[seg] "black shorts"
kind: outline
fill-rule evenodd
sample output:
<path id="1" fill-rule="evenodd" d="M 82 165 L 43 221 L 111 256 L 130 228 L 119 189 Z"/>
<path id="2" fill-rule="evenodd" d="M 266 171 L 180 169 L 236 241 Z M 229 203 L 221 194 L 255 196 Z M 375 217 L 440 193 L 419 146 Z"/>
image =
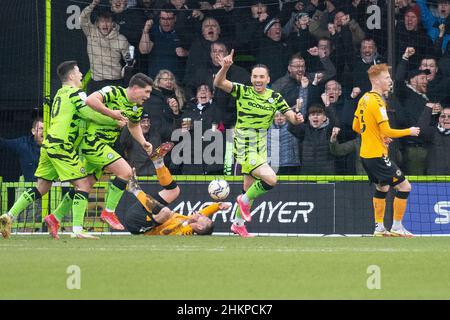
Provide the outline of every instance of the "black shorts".
<path id="1" fill-rule="evenodd" d="M 145 208 L 140 202 L 136 200 L 127 210 L 125 214 L 124 223 L 125 226 L 128 231 L 133 234 L 142 234 L 161 224 L 154 221 L 152 214 L 148 212 Z M 163 206 L 167 206 L 169 204 L 157 194 L 151 196 L 161 203 Z"/>
<path id="2" fill-rule="evenodd" d="M 406 179 L 402 172 L 395 163 L 391 161 L 388 157 L 380 157 L 378 158 L 361 158 L 362 164 L 364 168 L 368 175 L 370 182 L 383 186 L 387 185 L 394 186 L 398 185 Z"/>

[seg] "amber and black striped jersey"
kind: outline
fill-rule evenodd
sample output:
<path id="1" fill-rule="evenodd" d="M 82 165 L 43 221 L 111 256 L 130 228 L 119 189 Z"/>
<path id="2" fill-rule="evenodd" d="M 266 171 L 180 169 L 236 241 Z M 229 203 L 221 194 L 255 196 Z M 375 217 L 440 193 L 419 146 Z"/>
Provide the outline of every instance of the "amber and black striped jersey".
<path id="1" fill-rule="evenodd" d="M 380 124 L 384 122 L 389 121 L 386 108 L 386 103 L 380 94 L 371 91 L 364 94 L 359 101 L 354 115 L 359 123 L 359 127 L 362 139 L 361 143 L 360 156 L 364 158 L 373 158 L 387 156 L 388 152 L 387 147 L 383 140 L 385 136 L 381 133 Z"/>
<path id="2" fill-rule="evenodd" d="M 193 235 L 193 229 L 188 225 L 183 225 L 183 223 L 189 219 L 189 217 L 181 214 L 175 213 L 171 218 L 162 224 L 154 227 L 150 230 L 144 233 L 147 235 Z"/>

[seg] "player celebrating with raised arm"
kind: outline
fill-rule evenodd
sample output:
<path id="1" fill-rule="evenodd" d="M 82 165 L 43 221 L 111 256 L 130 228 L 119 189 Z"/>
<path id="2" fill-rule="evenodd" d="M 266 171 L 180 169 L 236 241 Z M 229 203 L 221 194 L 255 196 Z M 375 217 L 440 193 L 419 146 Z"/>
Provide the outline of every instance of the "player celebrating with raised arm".
<path id="1" fill-rule="evenodd" d="M 90 180 L 76 150 L 76 146 L 79 135 L 79 123 L 83 119 L 116 126 L 118 123 L 113 119 L 94 111 L 85 104 L 86 95 L 81 89 L 82 74 L 79 69 L 76 61 L 66 61 L 57 66 L 57 74 L 63 85 L 54 96 L 51 112 L 50 126 L 42 146 L 38 167 L 34 175 L 38 178 L 37 187 L 30 188 L 23 193 L 15 203 L 8 213 L 0 217 L 0 230 L 4 238 L 10 237 L 11 225 L 13 219 L 34 201 L 40 198 L 50 190 L 53 181 L 59 178 L 60 182 L 69 181 L 76 187 L 67 193 L 66 198 L 77 199 L 72 202 L 63 201 L 58 208 L 64 207 L 68 211 L 71 206 L 73 213 L 73 232 L 72 237 L 79 238 L 95 238 L 82 230 L 84 216 L 88 202 L 88 194 L 91 188 Z M 58 222 L 52 214 L 45 218 L 46 224 Z M 114 112 L 110 114 L 120 120 L 120 113 Z M 57 234 L 53 237 L 58 238 Z"/>
<path id="2" fill-rule="evenodd" d="M 372 85 L 372 90 L 364 94 L 359 101 L 354 115 L 353 130 L 362 135 L 360 154 L 363 166 L 371 182 L 375 183 L 376 188 L 373 200 L 376 226 L 373 236 L 385 236 L 412 237 L 411 233 L 403 227 L 402 220 L 406 209 L 408 196 L 411 190 L 411 185 L 397 166 L 388 157 L 388 144 L 391 138 L 399 138 L 405 136 L 418 136 L 421 128 L 415 127 L 399 130 L 391 129 L 389 123 L 384 95 L 391 91 L 393 83 L 389 71 L 388 65 L 384 64 L 370 66 L 368 75 Z M 389 233 L 384 226 L 384 218 L 386 203 L 386 197 L 391 185 L 397 191 L 394 199 L 393 208 L 394 220 Z"/>
<path id="3" fill-rule="evenodd" d="M 235 219 L 231 227 L 233 232 L 243 237 L 253 237 L 247 231 L 244 223 L 251 221 L 251 205 L 256 198 L 265 194 L 277 184 L 277 175 L 267 162 L 267 130 L 272 124 L 275 113 L 280 110 L 292 124 L 299 124 L 303 122 L 303 116 L 294 112 L 279 93 L 267 88 L 270 81 L 269 70 L 267 66 L 259 64 L 253 67 L 251 73 L 252 87 L 237 83 L 233 83 L 226 79 L 227 72 L 233 63 L 234 49 L 228 56 L 220 58 L 221 67 L 214 80 L 214 85 L 236 98 L 237 112 L 237 120 L 235 128 L 234 145 L 234 155 L 236 159 L 242 166 L 242 171 L 244 175 L 243 194 L 237 197 L 238 208 Z"/>

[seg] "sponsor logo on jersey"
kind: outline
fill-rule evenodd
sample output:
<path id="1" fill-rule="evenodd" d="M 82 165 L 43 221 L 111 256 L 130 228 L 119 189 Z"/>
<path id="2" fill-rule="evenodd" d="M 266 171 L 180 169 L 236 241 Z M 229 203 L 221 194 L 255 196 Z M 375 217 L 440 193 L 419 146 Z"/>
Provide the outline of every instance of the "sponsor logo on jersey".
<path id="1" fill-rule="evenodd" d="M 85 102 L 87 98 L 87 96 L 85 92 L 80 92 L 79 95 L 80 99 Z"/>

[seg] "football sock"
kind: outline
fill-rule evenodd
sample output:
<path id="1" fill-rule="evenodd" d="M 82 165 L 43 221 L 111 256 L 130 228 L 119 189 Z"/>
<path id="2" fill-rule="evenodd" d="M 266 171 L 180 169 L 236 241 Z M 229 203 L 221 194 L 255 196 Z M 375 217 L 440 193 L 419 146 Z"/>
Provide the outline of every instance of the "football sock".
<path id="1" fill-rule="evenodd" d="M 263 195 L 273 188 L 274 187 L 261 180 L 256 180 L 250 187 L 242 198 L 242 199 L 245 203 L 249 203 L 250 201 L 255 199 L 258 197 Z"/>
<path id="2" fill-rule="evenodd" d="M 88 192 L 80 191 L 75 191 L 73 198 L 72 206 L 72 210 L 73 216 L 72 223 L 73 227 L 78 226 L 82 228 L 85 214 L 87 209 L 89 193 Z"/>
<path id="3" fill-rule="evenodd" d="M 384 220 L 385 211 L 386 205 L 386 200 L 387 192 L 383 192 L 378 190 L 376 190 L 373 197 L 373 202 L 375 218 L 375 222 L 378 224 L 383 224 Z"/>
<path id="4" fill-rule="evenodd" d="M 19 198 L 14 204 L 12 208 L 7 212 L 15 218 L 25 209 L 32 203 L 42 197 L 42 196 L 36 187 L 32 187 L 23 192 Z"/>
<path id="5" fill-rule="evenodd" d="M 161 186 L 164 187 L 168 186 L 173 182 L 173 178 L 169 170 L 166 166 L 163 165 L 162 167 L 156 169 L 156 172 L 158 180 Z"/>
<path id="6" fill-rule="evenodd" d="M 239 226 L 241 226 L 245 224 L 245 220 L 242 217 L 240 213 L 240 210 L 238 205 L 236 211 L 235 216 L 235 220 L 234 218 L 233 223 Z"/>
<path id="7" fill-rule="evenodd" d="M 69 211 L 72 207 L 72 203 L 75 192 L 75 190 L 74 189 L 70 189 L 70 191 L 66 193 L 56 209 L 54 210 L 53 214 L 58 221 L 61 222 L 63 218 Z"/>
<path id="8" fill-rule="evenodd" d="M 409 192 L 405 192 L 397 191 L 396 195 L 394 199 L 393 207 L 394 211 L 394 216 L 393 221 L 394 219 L 393 227 L 395 228 L 399 228 L 402 226 L 401 222 L 405 213 L 407 205 L 407 201 L 409 194 Z"/>
<path id="9" fill-rule="evenodd" d="M 123 194 L 127 184 L 127 182 L 117 177 L 109 184 L 109 188 L 108 190 L 106 203 L 105 208 L 106 206 L 106 211 L 113 212 L 114 212 Z"/>

